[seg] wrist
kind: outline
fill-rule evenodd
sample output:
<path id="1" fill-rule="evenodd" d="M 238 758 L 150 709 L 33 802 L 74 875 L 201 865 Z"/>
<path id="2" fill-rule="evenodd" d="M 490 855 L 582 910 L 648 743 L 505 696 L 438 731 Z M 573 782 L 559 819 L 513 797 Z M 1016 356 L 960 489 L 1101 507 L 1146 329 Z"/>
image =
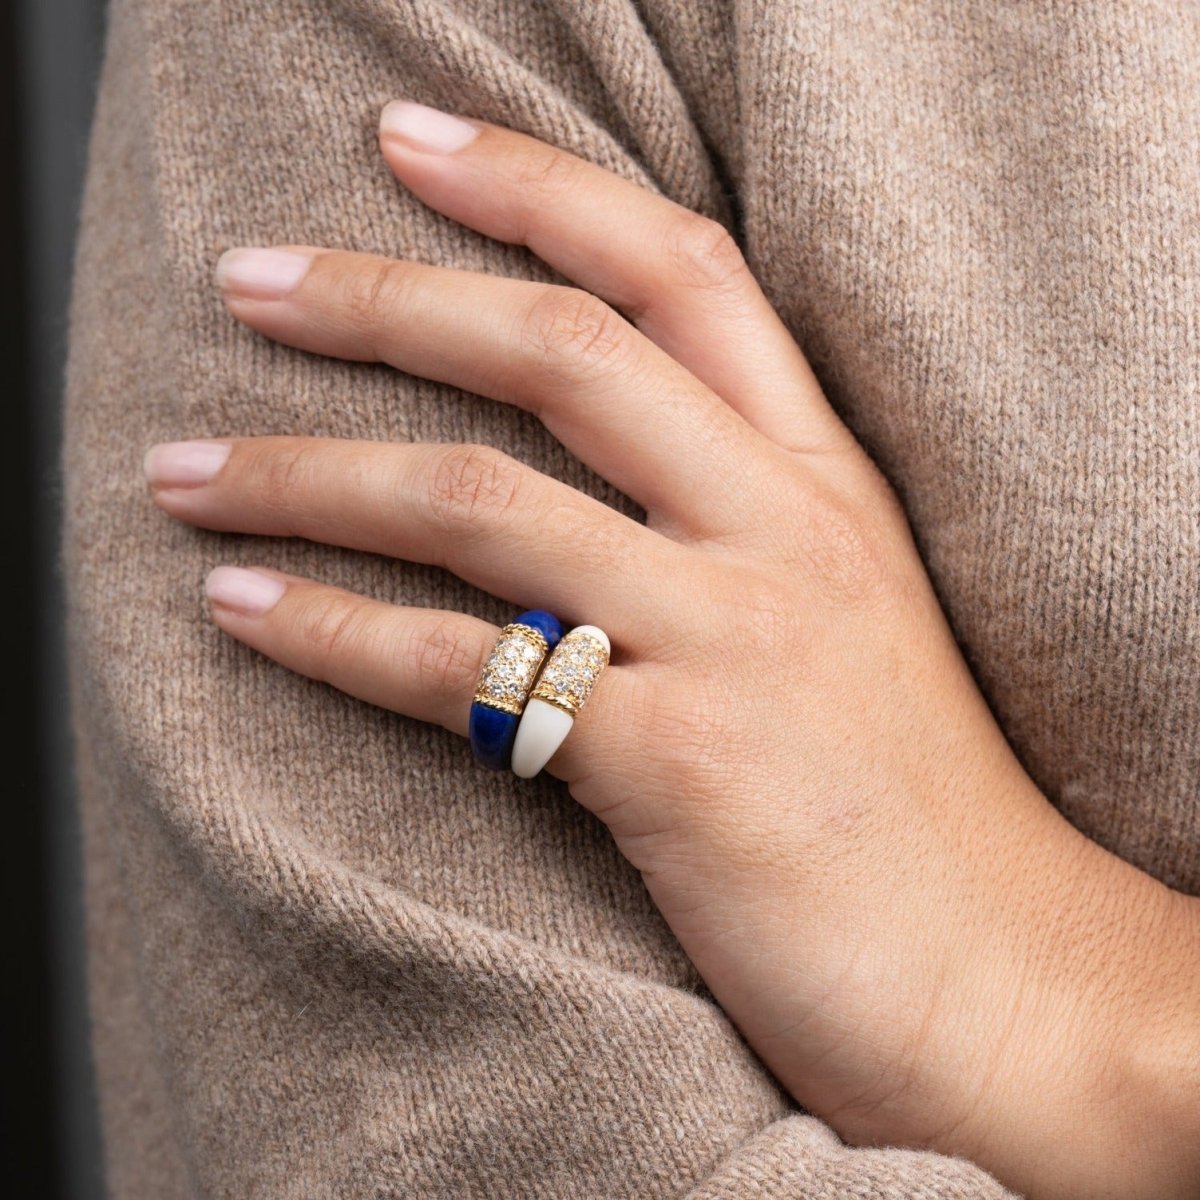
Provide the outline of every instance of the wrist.
<path id="1" fill-rule="evenodd" d="M 1131 1006 L 1113 1066 L 1114 1106 L 1123 1114 L 1119 1153 L 1135 1174 L 1125 1195 L 1185 1200 L 1200 1195 L 1200 899 L 1162 888 L 1163 913 L 1159 944 L 1148 962 L 1147 983 L 1136 1006 Z"/>
<path id="2" fill-rule="evenodd" d="M 1011 963 L 999 1016 L 990 1021 L 994 1035 L 969 1119 L 951 1131 L 953 1144 L 933 1148 L 967 1155 L 1032 1200 L 1077 1200 L 1079 1196 L 1148 1200 L 1185 1200 L 1200 1194 L 1200 901 L 1170 890 L 1070 829 L 1049 855 L 1030 856 L 1029 871 L 1015 881 L 1022 900 L 1003 923 L 1006 932 L 1026 924 L 1016 943 L 1004 937 L 991 946 L 993 961 Z M 1025 906 L 1034 896 L 1036 915 Z"/>

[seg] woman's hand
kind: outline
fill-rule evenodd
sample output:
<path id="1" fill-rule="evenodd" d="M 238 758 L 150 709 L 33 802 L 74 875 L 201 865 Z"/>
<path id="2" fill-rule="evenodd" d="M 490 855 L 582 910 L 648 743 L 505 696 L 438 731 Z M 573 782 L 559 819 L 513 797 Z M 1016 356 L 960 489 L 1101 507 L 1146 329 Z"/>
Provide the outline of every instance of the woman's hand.
<path id="1" fill-rule="evenodd" d="M 610 829 L 719 1002 L 793 1096 L 852 1142 L 920 1145 L 972 1157 L 1010 1186 L 1042 1197 L 1182 1195 L 1200 1170 L 1196 1152 L 1178 1148 L 1188 1129 L 1159 1089 L 1174 1055 L 1195 1048 L 1175 1002 L 1197 960 L 1181 936 L 1196 929 L 1193 905 L 1085 840 L 1046 802 L 1013 756 L 964 664 L 890 487 L 828 405 L 804 359 L 723 227 L 583 161 L 518 133 L 401 104 L 386 109 L 381 149 L 397 176 L 429 205 L 491 237 L 526 245 L 579 287 L 554 286 L 323 249 L 237 250 L 223 258 L 218 277 L 232 314 L 269 337 L 317 353 L 390 365 L 531 410 L 564 445 L 647 510 L 644 526 L 486 446 L 370 443 L 291 437 L 223 439 L 154 448 L 146 460 L 156 502 L 170 515 L 212 529 L 295 536 L 441 565 L 502 598 L 608 631 L 613 660 L 548 769 Z M 222 567 L 209 576 L 214 618 L 224 630 L 282 663 L 373 702 L 463 734 L 480 667 L 499 631 L 471 615 L 394 607 L 273 571 Z"/>

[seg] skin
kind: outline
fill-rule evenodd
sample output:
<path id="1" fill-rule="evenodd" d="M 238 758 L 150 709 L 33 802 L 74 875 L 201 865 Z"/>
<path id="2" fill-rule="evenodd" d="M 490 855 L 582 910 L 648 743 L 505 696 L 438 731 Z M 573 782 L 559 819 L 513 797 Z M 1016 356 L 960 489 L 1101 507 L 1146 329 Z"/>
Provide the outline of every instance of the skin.
<path id="1" fill-rule="evenodd" d="M 520 608 L 547 607 L 571 624 L 598 623 L 612 638 L 612 660 L 548 770 L 609 828 L 719 1002 L 790 1094 L 852 1144 L 899 1144 L 966 1156 L 1034 1200 L 1196 1196 L 1200 1183 L 1200 900 L 1172 891 L 1086 839 L 1059 815 L 1018 763 L 973 681 L 940 609 L 894 492 L 826 402 L 807 363 L 722 227 L 571 155 L 508 129 L 471 121 L 476 137 L 450 153 L 434 153 L 385 128 L 380 149 L 399 180 L 428 205 L 494 239 L 525 244 L 577 286 L 549 285 L 318 248 L 289 247 L 312 262 L 291 289 L 245 281 L 246 252 L 227 255 L 217 274 L 231 315 L 275 340 L 319 354 L 384 363 L 531 410 L 564 445 L 647 510 L 644 526 L 486 446 L 206 436 L 229 456 L 209 482 L 171 477 L 169 450 L 146 456 L 153 498 L 171 516 L 209 529 L 296 536 L 443 566 Z M 469 615 L 392 606 L 262 567 L 283 593 L 265 613 L 215 597 L 211 614 L 221 628 L 279 662 L 371 702 L 465 734 L 471 693 L 499 629 Z"/>

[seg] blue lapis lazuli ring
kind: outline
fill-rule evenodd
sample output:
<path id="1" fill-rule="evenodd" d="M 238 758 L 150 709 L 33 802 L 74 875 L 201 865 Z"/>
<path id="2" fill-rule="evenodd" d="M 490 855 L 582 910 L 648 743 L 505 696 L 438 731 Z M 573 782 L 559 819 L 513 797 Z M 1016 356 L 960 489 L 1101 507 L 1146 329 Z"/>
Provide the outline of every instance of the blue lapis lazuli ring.
<path id="1" fill-rule="evenodd" d="M 563 626 L 553 614 L 543 610 L 531 610 L 522 613 L 502 629 L 491 652 L 482 669 L 469 714 L 469 741 L 476 758 L 489 767 L 503 770 L 510 766 L 513 741 L 530 692 L 545 659 L 563 636 Z"/>

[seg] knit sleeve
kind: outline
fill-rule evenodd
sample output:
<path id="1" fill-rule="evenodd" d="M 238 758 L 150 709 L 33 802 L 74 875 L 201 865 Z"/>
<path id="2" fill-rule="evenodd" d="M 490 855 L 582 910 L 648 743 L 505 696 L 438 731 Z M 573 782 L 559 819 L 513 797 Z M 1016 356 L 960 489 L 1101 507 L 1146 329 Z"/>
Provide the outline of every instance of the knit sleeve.
<path id="1" fill-rule="evenodd" d="M 148 501 L 137 465 L 150 443 L 191 437 L 285 433 L 373 439 L 487 442 L 635 516 L 638 510 L 575 460 L 526 412 L 380 367 L 322 360 L 268 342 L 228 318 L 211 283 L 215 258 L 232 245 L 295 242 L 351 248 L 537 280 L 557 277 L 525 250 L 492 242 L 425 208 L 391 178 L 374 144 L 378 110 L 400 96 L 513 126 L 570 149 L 738 229 L 747 173 L 737 96 L 768 84 L 768 69 L 737 64 L 725 4 L 608 0 L 116 0 L 93 138 L 74 296 L 64 458 L 73 705 L 85 840 L 91 1005 L 110 1194 L 121 1197 L 683 1197 L 913 1197 L 999 1200 L 1008 1193 L 970 1162 L 900 1149 L 848 1148 L 816 1118 L 797 1111 L 713 1001 L 604 828 L 549 777 L 528 783 L 476 767 L 463 740 L 301 678 L 223 636 L 206 617 L 200 581 L 216 562 L 267 563 L 393 602 L 468 611 L 503 624 L 511 608 L 442 571 L 299 541 L 218 535 L 169 521 Z"/>

